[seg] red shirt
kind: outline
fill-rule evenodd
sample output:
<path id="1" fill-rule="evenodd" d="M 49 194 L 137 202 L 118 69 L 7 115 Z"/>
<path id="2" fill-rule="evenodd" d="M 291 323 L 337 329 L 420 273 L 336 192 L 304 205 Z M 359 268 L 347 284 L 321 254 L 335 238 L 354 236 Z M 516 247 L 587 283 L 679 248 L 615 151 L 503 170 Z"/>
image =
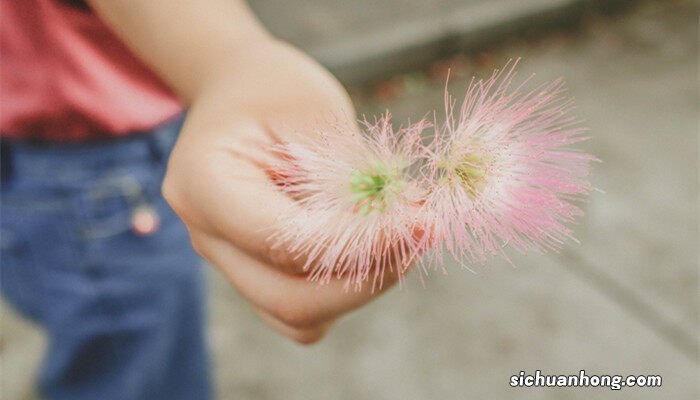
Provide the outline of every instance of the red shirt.
<path id="1" fill-rule="evenodd" d="M 155 74 L 140 62 L 94 13 L 84 7 L 72 5 L 68 1 L 46 0 L 0 0 L 0 132 L 2 136 L 33 140 L 60 141 L 81 140 L 120 135 L 149 129 L 182 111 L 183 105 Z"/>

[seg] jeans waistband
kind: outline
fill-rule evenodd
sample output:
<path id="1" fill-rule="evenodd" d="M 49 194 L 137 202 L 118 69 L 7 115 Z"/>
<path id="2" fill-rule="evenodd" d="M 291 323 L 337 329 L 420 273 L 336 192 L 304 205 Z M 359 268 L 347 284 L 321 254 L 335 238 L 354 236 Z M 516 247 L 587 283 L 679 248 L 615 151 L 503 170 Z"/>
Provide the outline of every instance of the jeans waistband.
<path id="1" fill-rule="evenodd" d="M 152 159 L 165 161 L 177 137 L 184 118 L 184 113 L 151 130 L 143 132 L 136 132 L 123 137 L 118 137 L 98 142 L 60 143 L 30 143 L 13 140 L 3 140 L 1 144 L 2 150 L 2 174 L 4 178 L 10 175 L 37 177 L 44 177 L 48 180 L 59 179 L 69 171 L 71 176 L 75 177 L 78 170 L 82 170 L 89 174 L 89 169 L 98 169 L 105 166 L 122 164 L 135 161 Z"/>

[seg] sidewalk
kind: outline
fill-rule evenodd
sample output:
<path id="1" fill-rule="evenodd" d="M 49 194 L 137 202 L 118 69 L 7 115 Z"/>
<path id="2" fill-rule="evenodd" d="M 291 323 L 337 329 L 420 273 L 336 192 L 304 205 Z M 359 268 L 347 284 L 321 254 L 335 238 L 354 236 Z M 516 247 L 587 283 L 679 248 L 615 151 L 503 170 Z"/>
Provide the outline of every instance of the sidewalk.
<path id="1" fill-rule="evenodd" d="M 346 84 L 359 84 L 424 65 L 430 61 L 457 51 L 472 49 L 520 32 L 549 28 L 573 23 L 588 10 L 608 10 L 639 1 L 631 0 L 384 0 L 310 0 L 298 1 L 252 0 L 251 5 L 267 27 L 278 36 L 295 44 L 308 52 L 331 70 Z"/>

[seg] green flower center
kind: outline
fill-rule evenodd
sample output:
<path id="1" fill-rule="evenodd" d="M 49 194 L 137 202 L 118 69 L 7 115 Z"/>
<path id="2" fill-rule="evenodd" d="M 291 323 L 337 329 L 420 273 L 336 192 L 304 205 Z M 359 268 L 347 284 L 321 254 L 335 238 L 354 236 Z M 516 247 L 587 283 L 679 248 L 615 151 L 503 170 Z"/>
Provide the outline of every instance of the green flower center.
<path id="1" fill-rule="evenodd" d="M 395 193 L 400 187 L 400 181 L 397 179 L 399 174 L 397 171 L 392 171 L 384 165 L 378 165 L 364 171 L 353 171 L 350 181 L 353 200 L 355 204 L 355 210 L 361 214 L 366 215 L 375 210 L 380 211 L 384 211 L 391 201 Z"/>
<path id="2" fill-rule="evenodd" d="M 439 164 L 438 167 L 443 173 L 440 183 L 447 184 L 451 182 L 464 188 L 471 197 L 477 196 L 485 185 L 490 162 L 488 157 L 478 155 L 473 151 L 461 150 L 463 151 L 455 152 L 450 157 Z"/>
<path id="3" fill-rule="evenodd" d="M 485 180 L 487 163 L 481 158 L 475 155 L 467 155 L 461 159 L 461 161 L 454 166 L 453 171 L 470 195 L 474 196 L 478 194 L 483 187 Z"/>

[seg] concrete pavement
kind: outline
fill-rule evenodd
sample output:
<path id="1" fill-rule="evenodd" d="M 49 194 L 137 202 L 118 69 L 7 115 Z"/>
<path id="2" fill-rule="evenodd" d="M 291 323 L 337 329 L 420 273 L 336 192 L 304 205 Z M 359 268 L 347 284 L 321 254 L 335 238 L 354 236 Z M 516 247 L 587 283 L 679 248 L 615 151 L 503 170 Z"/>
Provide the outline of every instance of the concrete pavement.
<path id="1" fill-rule="evenodd" d="M 309 0 L 282 2 L 275 0 L 253 0 L 249 2 L 265 25 L 278 36 L 297 45 L 319 60 L 345 83 L 359 84 L 398 72 L 404 72 L 455 51 L 472 50 L 515 34 L 574 24 L 586 13 L 597 10 L 615 10 L 638 2 L 638 0 L 390 0 L 386 1 L 366 0 L 343 1 L 339 0 Z"/>

